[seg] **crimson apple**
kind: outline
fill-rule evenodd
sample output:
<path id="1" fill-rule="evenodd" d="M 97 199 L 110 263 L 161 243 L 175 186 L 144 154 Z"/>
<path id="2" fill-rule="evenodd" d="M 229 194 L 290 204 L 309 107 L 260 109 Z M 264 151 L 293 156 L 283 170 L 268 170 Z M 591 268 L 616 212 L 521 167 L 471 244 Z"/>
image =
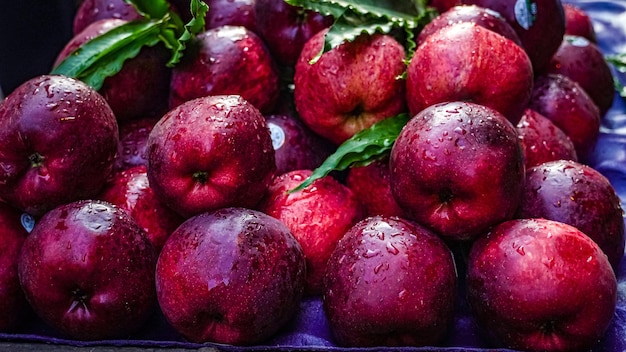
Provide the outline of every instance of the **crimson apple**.
<path id="1" fill-rule="evenodd" d="M 42 75 L 26 81 L 15 90 L 0 105 L 0 174 L 0 198 L 15 207 L 38 217 L 56 206 L 96 195 L 104 185 L 112 170 L 119 139 L 118 126 L 114 113 L 101 95 L 81 81 L 60 75 Z"/>
<path id="2" fill-rule="evenodd" d="M 540 218 L 511 220 L 498 225 L 474 243 L 468 259 L 467 286 L 469 302 L 479 322 L 495 346 L 532 351 L 579 351 L 588 350 L 599 341 L 607 329 L 615 311 L 617 287 L 616 277 L 606 256 L 595 242 L 575 227 L 555 221 Z"/>
<path id="3" fill-rule="evenodd" d="M 422 346 L 436 344 L 444 337 L 452 321 L 456 292 L 456 269 L 451 251 L 438 236 L 418 224 L 396 217 L 373 216 L 363 220 L 353 226 L 338 243 L 329 260 L 324 279 L 324 305 L 333 334 L 340 345 L 353 347 L 374 346 Z"/>
<path id="4" fill-rule="evenodd" d="M 294 81 L 294 99 L 296 108 L 302 119 L 313 131 L 336 144 L 340 144 L 358 132 L 382 120 L 406 111 L 404 80 L 397 78 L 405 72 L 405 51 L 401 44 L 389 35 L 376 34 L 371 36 L 366 34 L 360 35 L 353 41 L 344 43 L 321 55 L 315 63 L 310 63 L 320 52 L 324 43 L 324 36 L 327 30 L 322 30 L 307 41 L 295 66 Z"/>
<path id="5" fill-rule="evenodd" d="M 240 95 L 252 104 L 264 114 L 270 113 L 274 107 L 279 95 L 279 78 L 277 68 L 273 58 L 261 38 L 253 32 L 245 27 L 239 26 L 221 26 L 210 29 L 195 36 L 193 40 L 189 43 L 181 62 L 173 68 L 170 87 L 170 108 L 176 107 L 186 101 L 196 98 L 211 95 Z"/>
<path id="6" fill-rule="evenodd" d="M 16 209 L 0 201 L 0 311 L 2 314 L 0 317 L 0 332 L 16 332 L 20 329 L 30 316 L 32 312 L 23 292 L 19 281 L 17 268 L 20 251 L 28 233 L 21 220 L 22 213 Z"/>
<path id="7" fill-rule="evenodd" d="M 266 196 L 259 206 L 259 210 L 280 220 L 285 223 L 302 247 L 307 262 L 306 295 L 316 295 L 322 293 L 322 282 L 328 259 L 337 242 L 351 226 L 366 216 L 364 209 L 354 194 L 348 187 L 329 176 L 316 180 L 308 187 L 300 191 L 289 192 L 301 183 L 312 174 L 312 170 L 294 170 L 276 177 L 270 186 Z"/>
<path id="8" fill-rule="evenodd" d="M 548 161 L 559 160 L 563 159 L 568 160 L 578 161 L 574 144 L 566 134 L 550 120 L 532 109 L 527 109 L 516 127 L 524 151 L 525 165 L 527 170 L 534 166 Z"/>
<path id="9" fill-rule="evenodd" d="M 524 191 L 518 212 L 518 217 L 525 218 L 540 217 L 565 223 L 576 227 L 596 242 L 605 253 L 613 267 L 617 268 L 624 254 L 625 241 L 623 212 L 620 200 L 609 180 L 599 172 L 589 166 L 570 160 L 556 160 L 537 165 L 527 171 Z"/>
<path id="10" fill-rule="evenodd" d="M 155 270 L 157 255 L 144 230 L 123 210 L 107 202 L 92 200 L 81 200 L 59 206 L 46 213 L 36 224 L 24 243 L 18 261 L 18 272 L 20 283 L 28 301 L 37 315 L 48 325 L 69 338 L 80 340 L 94 340 L 120 338 L 129 338 L 144 325 L 156 310 Z"/>
<path id="11" fill-rule="evenodd" d="M 588 154 L 592 152 L 598 138 L 601 118 L 598 107 L 580 85 L 568 77 L 561 74 L 548 74 L 538 76 L 535 80 L 533 91 L 528 107 L 536 111 L 550 120 L 558 127 L 565 132 L 575 145 L 577 155 L 580 161 L 584 162 Z"/>
<path id="12" fill-rule="evenodd" d="M 326 16 L 314 11 L 304 9 L 288 4 L 283 0 L 255 0 L 256 28 L 257 33 L 263 38 L 273 56 L 279 64 L 287 66 L 294 66 L 298 59 L 301 51 L 305 43 L 314 35 L 318 32 L 332 25 L 333 21 L 332 16 L 326 15 Z"/>
<path id="13" fill-rule="evenodd" d="M 603 54 L 596 44 L 583 37 L 577 36 L 566 35 L 563 40 L 561 45 L 553 56 L 546 70 L 547 73 L 561 74 L 566 76 L 579 84 L 592 99 L 599 109 L 600 116 L 604 116 L 612 106 L 615 94 L 615 89 L 612 71 Z"/>
<path id="14" fill-rule="evenodd" d="M 430 35 L 416 50 L 408 65 L 406 82 L 407 92 L 406 97 L 411 114 L 415 114 L 429 106 L 439 103 L 453 101 L 469 101 L 495 109 L 504 115 L 514 124 L 518 122 L 529 102 L 533 86 L 533 70 L 528 56 L 521 47 L 505 37 L 486 28 L 470 22 L 449 25 Z"/>
<path id="15" fill-rule="evenodd" d="M 82 0 L 74 16 L 73 25 L 73 31 L 75 35 L 79 33 L 92 23 L 104 19 L 118 19 L 128 21 L 130 21 L 142 18 L 143 16 L 137 12 L 134 6 L 124 0 Z"/>
<path id="16" fill-rule="evenodd" d="M 125 61 L 119 72 L 105 79 L 102 86 L 98 91 L 106 100 L 119 121 L 129 120 L 152 115 L 160 115 L 166 111 L 168 107 L 167 102 L 171 71 L 166 65 L 169 58 L 168 53 L 164 46 L 159 45 L 152 47 L 143 47 L 137 56 Z M 128 22 L 121 19 L 106 18 L 94 22 L 70 39 L 56 57 L 53 67 L 57 66 L 83 44 L 92 39 Z"/>
<path id="17" fill-rule="evenodd" d="M 389 162 L 391 189 L 395 199 L 408 217 L 429 228 L 445 238 L 453 240 L 467 240 L 475 238 L 495 224 L 513 218 L 520 201 L 525 174 L 523 152 L 516 129 L 504 116 L 493 109 L 470 102 L 452 102 L 433 105 L 421 111 L 404 126 L 392 148 Z"/>
<path id="18" fill-rule="evenodd" d="M 269 131 L 264 117 L 251 103 L 237 95 L 217 95 L 190 100 L 169 111 L 155 125 L 149 135 L 146 146 L 146 155 L 148 162 L 148 178 L 150 186 L 158 199 L 184 217 L 188 217 L 207 211 L 229 206 L 254 207 L 265 194 L 276 169 L 275 156 Z"/>
<path id="19" fill-rule="evenodd" d="M 597 38 L 592 19 L 586 11 L 579 7 L 571 3 L 563 3 L 563 6 L 565 18 L 565 35 L 581 36 L 596 44 L 597 42 Z"/>
<path id="20" fill-rule="evenodd" d="M 147 140 L 149 134 L 159 118 L 155 117 L 146 117 L 125 121 L 119 122 L 119 140 L 118 153 L 116 156 L 114 168 L 117 171 L 126 169 L 141 165 L 147 165 L 147 161 L 145 153 Z"/>
<path id="21" fill-rule="evenodd" d="M 158 200 L 148 182 L 147 169 L 145 165 L 139 165 L 127 169 L 114 172 L 111 178 L 97 198 L 114 204 L 128 212 L 131 216 L 146 232 L 148 238 L 155 248 L 158 254 L 169 236 L 185 219 Z"/>
<path id="22" fill-rule="evenodd" d="M 215 211 L 199 214 L 188 219 L 169 237 L 159 257 L 156 272 L 156 283 L 159 305 L 172 327 L 192 342 L 204 342 L 208 341 L 238 345 L 251 345 L 260 343 L 276 334 L 297 312 L 304 288 L 306 265 L 302 249 L 285 224 L 261 212 L 243 208 L 223 208 Z"/>

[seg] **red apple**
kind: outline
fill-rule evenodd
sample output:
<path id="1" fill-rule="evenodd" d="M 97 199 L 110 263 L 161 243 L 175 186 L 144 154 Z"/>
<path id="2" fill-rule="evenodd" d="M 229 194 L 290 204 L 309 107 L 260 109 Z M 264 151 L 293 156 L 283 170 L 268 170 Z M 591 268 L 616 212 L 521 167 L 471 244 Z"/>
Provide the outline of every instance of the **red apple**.
<path id="1" fill-rule="evenodd" d="M 210 29 L 195 36 L 194 40 L 190 43 L 180 63 L 172 69 L 170 97 L 170 108 L 176 107 L 184 102 L 195 98 L 212 95 L 240 95 L 252 104 L 264 114 L 270 113 L 274 107 L 279 95 L 279 76 L 274 60 L 260 37 L 250 30 L 241 26 L 222 26 Z"/>
<path id="2" fill-rule="evenodd" d="M 27 320 L 31 313 L 31 309 L 24 295 L 19 281 L 17 268 L 20 251 L 28 233 L 26 229 L 22 224 L 21 218 L 23 215 L 20 211 L 4 203 L 0 202 L 0 312 L 2 312 L 0 319 L 0 332 L 19 332 L 23 325 Z"/>
<path id="3" fill-rule="evenodd" d="M 546 70 L 547 73 L 561 74 L 566 76 L 579 84 L 592 99 L 599 109 L 600 116 L 604 116 L 612 106 L 615 94 L 615 89 L 613 75 L 610 67 L 600 49 L 593 43 L 583 37 L 577 36 L 566 35 L 561 45 L 553 56 Z"/>
<path id="4" fill-rule="evenodd" d="M 276 168 L 274 151 L 269 131 L 263 115 L 249 102 L 237 95 L 220 95 L 200 98 L 188 101 L 166 113 L 153 128 L 148 138 L 146 149 L 148 164 L 148 178 L 150 186 L 158 199 L 184 217 L 188 217 L 207 211 L 230 206 L 253 207 L 261 200 L 270 184 Z"/>
<path id="5" fill-rule="evenodd" d="M 294 81 L 294 96 L 296 108 L 302 119 L 313 131 L 336 144 L 340 144 L 358 132 L 382 120 L 406 111 L 404 80 L 398 79 L 405 69 L 405 51 L 401 44 L 390 36 L 378 34 L 371 36 L 364 33 L 351 42 L 345 42 L 325 53 L 314 63 L 310 63 L 322 49 L 326 29 L 315 34 L 304 46 L 295 68 Z"/>
<path id="6" fill-rule="evenodd" d="M 94 22 L 104 19 L 119 19 L 121 20 L 130 21 L 142 18 L 143 16 L 138 13 L 133 5 L 123 0 L 82 0 L 74 16 L 73 25 L 73 31 L 75 35 L 79 33 Z"/>
<path id="7" fill-rule="evenodd" d="M 35 225 L 23 245 L 18 262 L 19 279 L 28 301 L 37 315 L 47 324 L 68 338 L 79 340 L 96 340 L 120 338 L 129 338 L 145 324 L 156 310 L 155 271 L 157 256 L 143 229 L 123 210 L 106 202 L 91 200 L 81 200 L 57 207 L 45 214 Z"/>
<path id="8" fill-rule="evenodd" d="M 287 66 L 294 66 L 298 59 L 301 51 L 305 43 L 315 34 L 333 24 L 333 20 L 332 16 L 325 16 L 312 10 L 305 10 L 301 8 L 287 4 L 284 0 L 255 0 L 256 26 L 256 31 L 264 40 L 273 56 L 279 64 Z"/>
<path id="9" fill-rule="evenodd" d="M 147 161 L 145 153 L 147 140 L 149 134 L 159 118 L 153 117 L 145 117 L 119 123 L 119 142 L 118 153 L 115 162 L 115 170 L 123 170 L 141 165 L 147 165 Z"/>
<path id="10" fill-rule="evenodd" d="M 535 73 L 542 73 L 561 43 L 565 30 L 565 17 L 561 0 L 461 0 L 463 4 L 472 4 L 491 9 L 501 14 L 509 23 L 517 33 L 531 61 Z"/>
<path id="11" fill-rule="evenodd" d="M 276 164 L 277 168 L 276 173 L 278 175 L 294 170 L 309 169 L 314 169 L 320 166 L 325 160 L 335 149 L 334 145 L 313 132 L 296 116 L 290 114 L 266 115 L 266 121 L 270 132 L 275 153 Z"/>
<path id="12" fill-rule="evenodd" d="M 309 187 L 297 192 L 288 192 L 297 186 L 312 174 L 312 170 L 295 170 L 276 177 L 270 187 L 266 197 L 259 206 L 260 210 L 284 222 L 302 247 L 306 259 L 307 267 L 306 295 L 319 295 L 322 291 L 322 282 L 328 259 L 337 242 L 355 223 L 365 217 L 364 210 L 356 197 L 350 189 L 330 176 L 326 176 L 313 182 Z"/>
<path id="13" fill-rule="evenodd" d="M 390 186 L 395 199 L 408 217 L 429 228 L 445 238 L 453 240 L 465 240 L 474 239 L 492 226 L 513 217 L 520 201 L 525 173 L 523 153 L 516 129 L 504 116 L 493 109 L 469 102 L 452 102 L 434 105 L 422 111 L 410 120 L 400 133 L 392 148 L 390 158 Z"/>
<path id="14" fill-rule="evenodd" d="M 338 243 L 328 262 L 324 283 L 324 306 L 334 335 L 339 345 L 353 347 L 376 346 L 423 346 L 437 344 L 444 337 L 452 321 L 456 291 L 456 269 L 451 251 L 439 237 L 417 224 L 400 218 L 375 216 L 363 220 L 352 227 Z"/>
<path id="15" fill-rule="evenodd" d="M 365 166 L 354 166 L 349 169 L 345 184 L 355 193 L 361 204 L 365 207 L 367 216 L 374 216 L 378 215 L 387 216 L 395 216 L 404 217 L 404 210 L 396 201 L 391 190 L 390 181 L 389 158 L 377 160 Z"/>
<path id="16" fill-rule="evenodd" d="M 168 53 L 164 46 L 159 45 L 152 47 L 143 47 L 138 55 L 124 62 L 120 71 L 104 80 L 103 85 L 98 91 L 106 100 L 119 121 L 129 120 L 152 115 L 160 115 L 168 109 L 167 101 L 171 71 L 166 65 L 169 58 Z M 128 22 L 126 20 L 107 18 L 92 23 L 68 41 L 56 58 L 53 67 L 57 66 L 84 43 Z"/>
<path id="17" fill-rule="evenodd" d="M 580 85 L 566 76 L 559 74 L 540 75 L 536 79 L 529 107 L 549 119 L 558 127 L 563 130 L 574 143 L 578 157 L 583 163 L 586 159 L 587 155 L 591 153 L 598 138 L 601 118 L 598 107 Z"/>
<path id="18" fill-rule="evenodd" d="M 182 217 L 158 200 L 149 184 L 147 174 L 147 170 L 145 165 L 139 165 L 134 167 L 114 172 L 111 179 L 97 198 L 114 204 L 128 212 L 131 216 L 146 232 L 148 238 L 155 248 L 158 253 L 171 233 L 185 220 Z"/>
<path id="19" fill-rule="evenodd" d="M 526 109 L 526 110 L 520 121 L 516 126 L 524 152 L 525 164 L 527 170 L 534 166 L 550 161 L 563 159 L 568 160 L 578 161 L 574 144 L 566 134 L 550 120 L 532 109 Z"/>
<path id="20" fill-rule="evenodd" d="M 581 36 L 596 44 L 597 42 L 597 38 L 591 17 L 589 15 L 586 11 L 574 4 L 570 3 L 563 3 L 563 6 L 565 18 L 565 35 Z"/>
<path id="21" fill-rule="evenodd" d="M 569 224 L 577 228 L 594 240 L 605 253 L 613 267 L 617 268 L 624 255 L 624 249 L 625 245 L 623 212 L 620 200 L 609 180 L 599 172 L 589 166 L 569 160 L 557 160 L 538 165 L 527 171 L 524 191 L 518 212 L 518 216 L 524 218 L 540 217 Z"/>
<path id="22" fill-rule="evenodd" d="M 418 45 L 426 40 L 427 37 L 440 29 L 455 23 L 474 23 L 491 30 L 513 41 L 517 44 L 521 46 L 521 42 L 516 32 L 508 22 L 498 13 L 490 9 L 474 5 L 457 5 L 440 14 L 427 24 L 424 27 L 419 33 L 417 40 Z"/>
<path id="23" fill-rule="evenodd" d="M 214 342 L 237 345 L 252 345 L 261 343 L 274 335 L 296 314 L 303 293 L 306 268 L 302 249 L 285 225 L 276 219 L 258 211 L 242 208 L 225 208 L 197 215 L 184 222 L 168 239 L 158 259 L 156 278 L 157 293 L 161 309 L 172 327 L 189 340 L 195 342 Z"/>
<path id="24" fill-rule="evenodd" d="M 0 198 L 15 207 L 38 217 L 56 206 L 96 195 L 104 185 L 112 170 L 119 138 L 117 121 L 105 99 L 93 89 L 82 82 L 65 76 L 53 75 L 42 75 L 29 80 L 21 85 L 8 96 L 0 106 L 0 182 Z"/>
<path id="25" fill-rule="evenodd" d="M 595 242 L 575 227 L 555 221 L 543 219 L 510 220 L 497 226 L 485 236 L 478 239 L 469 254 L 467 279 L 468 300 L 479 321 L 495 346 L 532 351 L 578 351 L 589 350 L 604 334 L 612 320 L 616 305 L 616 277 L 606 256 Z"/>
<path id="26" fill-rule="evenodd" d="M 416 50 L 407 68 L 407 100 L 410 111 L 413 115 L 429 106 L 439 103 L 453 101 L 471 101 L 497 110 L 515 124 L 519 121 L 529 101 L 533 85 L 533 72 L 530 60 L 522 48 L 512 41 L 497 33 L 473 23 L 465 22 L 450 25 L 430 35 Z"/>

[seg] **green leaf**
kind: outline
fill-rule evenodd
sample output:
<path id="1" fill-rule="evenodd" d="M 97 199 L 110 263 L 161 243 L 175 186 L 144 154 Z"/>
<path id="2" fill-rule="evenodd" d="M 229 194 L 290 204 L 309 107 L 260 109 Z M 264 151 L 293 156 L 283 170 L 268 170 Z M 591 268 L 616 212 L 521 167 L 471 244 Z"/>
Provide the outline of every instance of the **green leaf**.
<path id="1" fill-rule="evenodd" d="M 147 18 L 154 19 L 158 19 L 163 17 L 167 14 L 170 9 L 170 5 L 168 1 L 164 0 L 125 0 L 126 3 L 133 5 L 138 12 L 140 14 Z"/>
<path id="2" fill-rule="evenodd" d="M 152 46 L 158 43 L 161 29 L 162 21 L 145 19 L 128 22 L 109 31 L 85 43 L 62 61 L 51 73 L 64 75 L 82 80 L 96 90 L 100 89 L 105 78 L 119 72 L 124 61 L 137 55 L 143 46 Z"/>
<path id="3" fill-rule="evenodd" d="M 626 53 L 620 53 L 618 54 L 605 56 L 605 60 L 611 64 L 618 72 L 622 73 L 626 73 Z M 615 87 L 617 91 L 621 97 L 626 99 L 626 88 L 617 77 L 614 77 L 614 81 Z"/>
<path id="4" fill-rule="evenodd" d="M 335 152 L 331 155 L 317 168 L 313 172 L 308 178 L 290 192 L 294 192 L 304 189 L 317 179 L 327 176 L 332 171 L 341 171 L 353 166 L 364 166 L 387 155 L 391 149 L 400 132 L 409 119 L 409 115 L 404 113 L 381 121 L 359 132 L 339 146 Z"/>
<path id="5" fill-rule="evenodd" d="M 183 54 L 187 44 L 195 35 L 204 31 L 206 24 L 205 19 L 209 8 L 207 4 L 199 0 L 191 0 L 190 7 L 192 18 L 186 25 L 185 23 L 182 33 L 175 41 L 170 41 L 170 46 L 169 47 L 172 51 L 172 56 L 167 65 L 172 67 L 179 62 Z"/>

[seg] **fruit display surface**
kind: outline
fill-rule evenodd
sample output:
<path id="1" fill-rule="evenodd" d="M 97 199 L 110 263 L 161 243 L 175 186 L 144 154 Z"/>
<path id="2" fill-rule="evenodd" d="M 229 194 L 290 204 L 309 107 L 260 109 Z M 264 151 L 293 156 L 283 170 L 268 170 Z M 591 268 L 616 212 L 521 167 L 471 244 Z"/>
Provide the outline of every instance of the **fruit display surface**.
<path id="1" fill-rule="evenodd" d="M 195 349 L 225 351 L 313 351 L 328 352 L 375 351 L 371 348 L 351 348 L 338 346 L 333 337 L 330 324 L 324 310 L 322 298 L 318 296 L 307 296 L 301 300 L 298 312 L 291 323 L 286 325 L 279 333 L 259 345 L 241 347 L 208 342 L 202 343 L 190 342 L 172 328 L 160 311 L 150 321 L 130 339 L 116 339 L 85 341 L 72 340 L 61 336 L 43 323 L 36 320 L 16 333 L 0 333 L 0 351 L 4 342 L 13 344 L 9 350 L 18 350 L 20 344 L 28 344 L 32 350 L 45 350 L 49 348 L 57 351 L 64 350 L 58 346 L 70 348 L 87 348 L 91 351 L 111 351 L 118 348 L 131 348 L 135 351 L 160 349 L 171 350 Z M 622 203 L 626 205 L 626 100 L 616 95 L 612 106 L 602 119 L 596 149 L 587 157 L 588 163 L 611 181 Z M 604 54 L 626 53 L 626 2 L 622 0 L 567 0 L 566 3 L 574 4 L 588 12 L 594 22 L 598 45 Z M 484 352 L 494 348 L 481 335 L 465 300 L 457 303 L 455 316 L 448 334 L 437 346 L 415 347 L 376 347 L 376 351 L 431 351 L 435 352 L 456 351 Z M 613 319 L 605 335 L 592 352 L 611 352 L 626 351 L 626 259 L 616 268 L 617 284 L 617 304 Z M 626 84 L 626 74 L 614 73 L 622 84 Z M 497 351 L 514 351 L 502 348 Z"/>

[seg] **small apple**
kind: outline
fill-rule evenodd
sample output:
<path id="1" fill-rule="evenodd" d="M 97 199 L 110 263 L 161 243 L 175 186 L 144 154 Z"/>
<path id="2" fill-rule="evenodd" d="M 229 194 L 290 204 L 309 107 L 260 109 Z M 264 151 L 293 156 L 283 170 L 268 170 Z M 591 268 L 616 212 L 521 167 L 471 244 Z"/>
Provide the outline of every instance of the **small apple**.
<path id="1" fill-rule="evenodd" d="M 374 216 L 366 218 L 353 226 L 338 243 L 329 260 L 324 279 L 324 306 L 335 338 L 339 345 L 352 347 L 379 346 L 425 346 L 440 342 L 447 332 L 453 318 L 457 277 L 453 255 L 442 239 L 418 224 L 395 217 Z"/>
<path id="2" fill-rule="evenodd" d="M 403 128 L 392 147 L 389 164 L 391 189 L 395 199 L 408 217 L 429 228 L 445 238 L 452 240 L 468 240 L 476 238 L 493 225 L 512 218 L 520 202 L 525 174 L 523 152 L 516 129 L 504 116 L 493 109 L 469 102 L 451 102 L 433 105 L 423 110 L 409 121 Z"/>
<path id="3" fill-rule="evenodd" d="M 607 329 L 615 311 L 617 287 L 616 277 L 606 256 L 594 241 L 573 226 L 547 219 L 519 219 L 501 223 L 474 243 L 468 259 L 467 286 L 469 302 L 479 322 L 495 346 L 530 351 L 581 351 L 588 350 L 599 341 Z"/>
<path id="4" fill-rule="evenodd" d="M 145 165 L 139 165 L 127 169 L 114 172 L 111 178 L 97 198 L 111 203 L 127 211 L 131 216 L 146 232 L 148 238 L 155 248 L 158 254 L 171 233 L 185 220 L 182 217 L 157 199 L 149 185 L 147 174 L 147 169 Z"/>
<path id="5" fill-rule="evenodd" d="M 188 101 L 166 113 L 155 125 L 149 135 L 146 146 L 146 155 L 148 162 L 148 178 L 150 186 L 158 199 L 184 217 L 188 217 L 207 211 L 230 206 L 253 207 L 261 200 L 272 180 L 276 169 L 275 156 L 269 131 L 264 116 L 249 102 L 237 95 L 219 95 L 199 98 Z"/>
<path id="6" fill-rule="evenodd" d="M 36 217 L 59 205 L 96 195 L 104 185 L 112 171 L 119 138 L 117 121 L 113 112 L 103 97 L 93 89 L 81 81 L 60 75 L 42 75 L 26 81 L 10 94 L 0 105 L 0 169 L 0 198 L 11 205 Z"/>
<path id="7" fill-rule="evenodd" d="M 156 283 L 158 299 L 162 311 L 172 327 L 192 342 L 214 342 L 237 345 L 251 345 L 258 344 L 273 336 L 296 314 L 303 294 L 306 266 L 302 249 L 287 227 L 280 221 L 261 212 L 243 208 L 224 208 L 211 212 L 199 214 L 186 220 L 168 239 L 159 257 L 156 272 Z"/>
<path id="8" fill-rule="evenodd" d="M 536 111 L 550 120 L 558 127 L 565 132 L 575 145 L 577 155 L 580 161 L 585 162 L 587 155 L 592 152 L 598 138 L 601 118 L 598 107 L 580 85 L 568 77 L 561 74 L 548 74 L 538 76 L 535 80 L 532 96 L 528 107 Z"/>
<path id="9" fill-rule="evenodd" d="M 259 206 L 259 210 L 282 221 L 291 231 L 302 247 L 307 262 L 306 295 L 319 295 L 322 291 L 322 282 L 328 259 L 338 240 L 358 221 L 365 217 L 365 211 L 352 191 L 346 186 L 330 176 L 326 176 L 313 182 L 310 186 L 302 190 L 294 192 L 288 192 L 297 186 L 312 174 L 312 170 L 294 170 L 276 177 L 270 186 L 266 196 Z"/>
<path id="10" fill-rule="evenodd" d="M 430 35 L 426 39 L 416 50 L 408 65 L 406 74 L 407 100 L 410 111 L 413 115 L 429 106 L 439 103 L 453 101 L 469 101 L 495 109 L 508 118 L 513 124 L 517 124 L 529 101 L 533 86 L 533 70 L 528 56 L 521 47 L 503 36 L 475 23 L 466 22 L 449 25 Z"/>
<path id="11" fill-rule="evenodd" d="M 597 38 L 592 19 L 587 12 L 575 4 L 569 3 L 563 3 L 563 6 L 565 18 L 565 35 L 571 35 L 584 37 L 593 43 L 597 43 Z"/>
<path id="12" fill-rule="evenodd" d="M 340 144 L 358 132 L 382 120 L 406 111 L 404 80 L 398 78 L 405 70 L 405 51 L 401 44 L 389 35 L 376 34 L 371 36 L 366 34 L 359 35 L 353 42 L 345 42 L 320 56 L 316 62 L 310 63 L 320 52 L 324 43 L 324 36 L 327 30 L 322 30 L 313 36 L 304 46 L 295 68 L 294 79 L 294 99 L 296 108 L 303 121 L 316 133 L 336 144 Z"/>
<path id="13" fill-rule="evenodd" d="M 240 26 L 223 26 L 210 29 L 195 36 L 193 40 L 189 43 L 181 62 L 173 68 L 170 87 L 170 108 L 174 108 L 186 101 L 205 96 L 214 95 L 240 95 L 252 104 L 264 114 L 269 114 L 274 107 L 279 95 L 279 77 L 276 65 L 272 56 L 260 37 L 246 27 Z"/>
<path id="14" fill-rule="evenodd" d="M 48 325 L 69 338 L 79 340 L 95 340 L 121 338 L 129 338 L 143 326 L 155 311 L 157 305 L 154 279 L 157 256 L 143 229 L 123 210 L 107 202 L 92 200 L 80 200 L 54 208 L 37 221 L 23 244 L 18 263 L 19 280 L 28 301 L 37 315 Z"/>
<path id="15" fill-rule="evenodd" d="M 568 160 L 578 161 L 575 146 L 569 137 L 558 127 L 550 120 L 532 109 L 527 109 L 516 127 L 524 151 L 525 165 L 527 170 L 534 166 L 548 161 L 559 160 L 563 159 Z"/>
<path id="16" fill-rule="evenodd" d="M 73 26 L 73 31 L 75 36 L 82 31 L 92 23 L 104 19 L 117 19 L 126 21 L 130 21 L 142 18 L 144 17 L 137 12 L 134 6 L 125 0 L 82 0 L 74 15 Z"/>
<path id="17" fill-rule="evenodd" d="M 147 139 L 154 125 L 158 122 L 159 118 L 155 117 L 146 117 L 125 121 L 119 122 L 119 145 L 114 167 L 115 171 L 123 170 L 141 165 L 147 165 L 147 160 L 145 154 Z"/>
<path id="18" fill-rule="evenodd" d="M 31 310 L 22 290 L 19 280 L 17 267 L 21 248 L 28 234 L 28 232 L 22 224 L 21 219 L 22 213 L 16 209 L 0 201 L 0 311 L 2 314 L 0 317 L 0 332 L 18 332 L 31 314 Z"/>
<path id="19" fill-rule="evenodd" d="M 518 218 L 532 218 L 539 217 L 562 222 L 576 227 L 596 242 L 606 254 L 612 266 L 617 268 L 624 255 L 625 240 L 624 235 L 624 215 L 619 198 L 609 180 L 599 172 L 589 166 L 570 160 L 556 160 L 537 165 L 527 171 L 524 191 L 518 212 Z"/>
<path id="20" fill-rule="evenodd" d="M 269 128 L 275 153 L 276 164 L 277 168 L 276 173 L 278 175 L 294 170 L 309 169 L 313 170 L 321 165 L 334 151 L 336 147 L 330 142 L 322 138 L 309 129 L 298 117 L 291 114 L 273 114 L 266 117 L 267 126 Z"/>
<path id="21" fill-rule="evenodd" d="M 314 35 L 318 32 L 332 25 L 333 21 L 332 16 L 326 16 L 311 10 L 307 10 L 288 4 L 283 0 L 255 0 L 256 26 L 257 33 L 263 38 L 273 56 L 279 64 L 287 66 L 294 66 L 298 59 L 301 51 L 305 43 Z"/>

